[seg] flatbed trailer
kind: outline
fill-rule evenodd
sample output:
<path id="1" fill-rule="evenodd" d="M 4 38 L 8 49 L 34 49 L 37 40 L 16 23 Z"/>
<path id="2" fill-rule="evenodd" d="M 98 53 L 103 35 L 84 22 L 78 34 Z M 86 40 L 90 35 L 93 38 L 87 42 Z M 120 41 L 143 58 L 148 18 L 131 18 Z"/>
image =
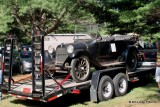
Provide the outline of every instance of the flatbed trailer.
<path id="1" fill-rule="evenodd" d="M 66 80 L 61 86 L 57 85 L 57 83 L 52 80 L 54 79 L 46 79 L 45 82 L 46 83 L 45 90 L 45 96 L 42 96 L 42 90 L 41 86 L 42 87 L 40 79 L 38 82 L 38 80 L 36 81 L 37 87 L 36 85 L 37 92 L 32 92 L 32 80 L 30 79 L 28 80 L 27 80 L 15 83 L 12 85 L 11 86 L 11 91 L 8 91 L 8 94 L 12 96 L 15 96 L 20 99 L 28 99 L 40 101 L 44 102 L 48 102 L 53 100 L 66 94 L 72 93 L 73 94 L 80 94 L 80 90 L 82 89 L 86 89 L 90 87 L 90 81 L 83 82 L 81 83 L 77 83 L 75 82 L 71 79 Z M 56 79 L 57 82 L 61 83 L 64 79 L 65 78 L 60 78 Z M 63 88 L 63 89 L 61 88 L 62 86 Z"/>
<path id="2" fill-rule="evenodd" d="M 112 81 L 108 81 L 108 83 L 106 84 L 105 82 L 103 83 L 101 82 L 104 77 L 108 77 L 112 79 L 110 80 L 114 80 L 114 79 L 117 75 L 122 74 L 126 75 L 127 79 L 127 81 L 125 80 L 123 80 L 127 82 L 126 86 L 118 87 L 117 88 L 118 91 L 121 87 L 123 89 L 124 87 L 124 91 L 123 92 L 116 95 L 117 96 L 121 96 L 127 93 L 128 86 L 128 82 L 134 82 L 139 81 L 140 78 L 145 76 L 147 75 L 154 74 L 155 70 L 155 68 L 142 67 L 137 69 L 135 72 L 130 73 L 129 72 L 127 76 L 125 73 L 126 71 L 125 67 L 113 67 L 115 68 L 111 68 L 102 70 L 94 71 L 90 80 L 84 82 L 78 83 L 74 82 L 70 77 L 70 74 L 63 76 L 59 76 L 55 77 L 56 81 L 56 82 L 51 78 L 46 79 L 45 82 L 45 96 L 42 95 L 42 87 L 41 80 L 37 80 L 36 87 L 36 92 L 33 92 L 32 89 L 32 81 L 31 77 L 30 79 L 23 80 L 16 82 L 16 81 L 13 83 L 11 85 L 10 91 L 8 91 L 7 90 L 8 88 L 8 84 L 4 84 L 6 87 L 3 88 L 3 91 L 7 91 L 9 95 L 17 97 L 19 99 L 26 99 L 40 101 L 45 102 L 49 102 L 63 96 L 67 94 L 80 94 L 82 90 L 89 89 L 90 89 L 90 97 L 91 101 L 96 102 L 100 101 L 104 101 L 112 98 L 113 97 L 112 92 L 115 93 L 116 88 L 115 87 L 114 85 L 112 89 L 110 86 L 106 86 L 109 88 L 109 87 L 111 88 L 107 90 L 103 90 L 104 87 L 101 85 L 109 84 L 111 83 L 113 86 L 115 83 L 112 84 Z M 105 92 L 106 94 L 108 91 L 108 96 L 104 97 L 105 98 L 100 98 L 100 96 L 105 96 Z M 119 85 L 124 85 L 124 83 L 117 81 Z M 123 79 L 125 78 L 120 78 Z"/>
<path id="3" fill-rule="evenodd" d="M 12 80 L 13 64 L 13 49 L 14 39 L 9 37 L 7 41 L 6 39 L 5 49 L 6 52 L 9 52 L 8 56 L 3 55 L 2 71 L 8 70 L 7 77 L 2 79 L 7 81 L 8 82 L 3 82 L 3 88 L 2 86 L 3 91 L 12 96 L 15 96 L 20 99 L 27 99 L 45 102 L 48 102 L 56 99 L 56 98 L 64 96 L 64 95 L 72 93 L 73 94 L 80 94 L 81 90 L 88 89 L 90 89 L 90 95 L 91 101 L 95 102 L 108 100 L 112 98 L 114 94 L 117 96 L 121 96 L 126 94 L 128 89 L 128 82 L 134 82 L 139 80 L 142 78 L 148 76 L 146 75 L 154 74 L 155 70 L 155 67 L 141 67 L 137 68 L 137 70 L 133 72 L 128 72 L 125 67 L 113 67 L 101 70 L 93 71 L 89 80 L 84 82 L 77 83 L 71 78 L 71 74 L 69 73 L 64 74 L 60 75 L 55 75 L 53 76 L 48 72 L 44 69 L 44 56 L 43 58 L 44 52 L 44 37 L 40 35 L 41 36 L 37 36 L 33 37 L 34 42 L 33 40 L 32 44 L 34 48 L 32 49 L 33 51 L 33 63 L 32 72 L 30 78 L 25 79 L 17 81 Z M 11 48 L 7 49 L 6 47 L 9 43 Z M 39 71 L 34 70 L 36 67 L 40 68 Z M 39 64 L 36 63 L 37 59 L 41 61 L 40 62 Z M 33 49 L 37 47 L 34 45 L 40 45 L 37 49 Z M 8 62 L 6 62 L 6 58 L 10 58 Z M 36 41 L 41 40 L 40 43 Z M 37 54 L 41 56 L 36 56 Z"/>

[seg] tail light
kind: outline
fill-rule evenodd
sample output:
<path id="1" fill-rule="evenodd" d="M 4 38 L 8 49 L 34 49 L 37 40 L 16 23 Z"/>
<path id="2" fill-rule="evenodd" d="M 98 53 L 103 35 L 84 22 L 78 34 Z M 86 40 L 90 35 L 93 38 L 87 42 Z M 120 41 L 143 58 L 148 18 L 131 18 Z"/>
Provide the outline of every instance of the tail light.
<path id="1" fill-rule="evenodd" d="M 74 94 L 80 94 L 80 90 L 75 89 L 71 92 Z"/>

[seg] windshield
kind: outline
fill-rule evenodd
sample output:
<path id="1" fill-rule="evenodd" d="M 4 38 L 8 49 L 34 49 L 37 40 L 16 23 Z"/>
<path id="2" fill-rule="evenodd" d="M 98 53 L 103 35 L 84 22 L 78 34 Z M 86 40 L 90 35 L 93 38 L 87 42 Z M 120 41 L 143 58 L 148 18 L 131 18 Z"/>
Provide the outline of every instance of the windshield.
<path id="1" fill-rule="evenodd" d="M 74 34 L 73 37 L 74 35 L 74 40 L 86 40 L 91 39 L 93 38 L 89 35 L 85 34 Z"/>
<path id="2" fill-rule="evenodd" d="M 98 33 L 99 31 L 99 25 L 97 24 L 88 24 L 90 25 L 86 24 L 88 25 L 84 24 L 78 24 L 80 25 L 75 25 L 74 30 L 74 34 L 75 38 L 73 39 L 77 40 L 92 39 L 94 38 L 95 35 L 96 37 L 100 34 Z"/>
<path id="3" fill-rule="evenodd" d="M 32 53 L 30 52 L 21 52 L 20 55 L 21 58 L 31 58 L 32 57 Z"/>

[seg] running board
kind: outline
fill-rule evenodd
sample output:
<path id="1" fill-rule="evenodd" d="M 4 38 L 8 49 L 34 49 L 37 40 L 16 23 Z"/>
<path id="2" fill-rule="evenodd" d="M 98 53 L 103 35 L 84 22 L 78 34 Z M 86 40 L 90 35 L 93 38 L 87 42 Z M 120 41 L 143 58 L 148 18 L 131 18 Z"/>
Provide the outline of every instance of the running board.
<path id="1" fill-rule="evenodd" d="M 104 67 L 110 66 L 121 65 L 126 64 L 123 62 L 113 62 L 111 63 L 105 63 L 107 64 L 103 63 L 105 64 L 101 63 L 99 64 Z"/>

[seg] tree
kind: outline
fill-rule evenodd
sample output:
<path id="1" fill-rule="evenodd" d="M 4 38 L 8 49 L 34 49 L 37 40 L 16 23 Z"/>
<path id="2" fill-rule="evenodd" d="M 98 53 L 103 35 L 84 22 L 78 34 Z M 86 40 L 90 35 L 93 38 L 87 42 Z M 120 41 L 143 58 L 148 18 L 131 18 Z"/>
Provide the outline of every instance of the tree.
<path id="1" fill-rule="evenodd" d="M 81 24 L 89 24 L 96 23 L 100 24 L 100 29 L 105 33 L 109 34 L 113 34 L 118 33 L 123 34 L 131 32 L 137 33 L 143 35 L 158 37 L 158 33 L 160 28 L 160 23 L 159 18 L 160 14 L 159 10 L 160 6 L 160 0 L 103 0 L 45 0 L 45 2 L 42 0 L 5 0 L 0 5 L 0 32 L 4 34 L 9 31 L 16 34 L 20 41 L 26 40 L 26 38 L 30 37 L 31 33 L 31 28 L 32 30 L 34 26 L 40 30 L 44 31 L 46 35 L 49 33 L 54 32 L 58 33 L 59 32 L 63 33 L 70 32 L 74 32 L 74 26 Z"/>
<path id="2" fill-rule="evenodd" d="M 97 23 L 101 23 L 100 24 L 104 23 L 104 28 L 106 31 L 106 33 L 112 34 L 116 33 L 125 34 L 123 33 L 134 32 L 143 35 L 153 35 L 158 33 L 160 28 L 160 24 L 159 17 L 160 15 L 159 10 L 160 4 L 160 0 L 116 0 L 96 0 L 98 1 L 92 0 L 78 0 L 79 4 L 80 5 L 89 12 L 93 14 L 96 19 Z"/>
<path id="3" fill-rule="evenodd" d="M 22 0 L 7 0 L 2 2 L 4 3 L 2 4 L 0 16 L 4 16 L 4 20 L 7 16 L 8 19 L 3 22 L 3 20 L 1 25 L 5 25 L 3 29 L 5 29 L 4 32 L 11 31 L 13 32 L 11 33 L 16 33 L 17 31 L 17 37 L 19 37 L 19 41 L 22 41 L 25 37 L 25 39 L 31 36 L 31 29 L 36 28 L 40 30 L 45 32 L 45 36 L 46 35 L 52 32 L 58 32 L 58 29 L 62 31 L 60 32 L 64 31 L 64 26 L 66 27 L 73 26 L 76 24 L 83 23 L 92 23 L 94 22 L 94 18 L 93 17 L 90 13 L 86 13 L 81 7 L 78 7 L 77 1 L 67 0 Z M 67 30 L 73 32 L 73 27 Z M 3 11 L 6 9 L 7 7 L 7 11 Z"/>

